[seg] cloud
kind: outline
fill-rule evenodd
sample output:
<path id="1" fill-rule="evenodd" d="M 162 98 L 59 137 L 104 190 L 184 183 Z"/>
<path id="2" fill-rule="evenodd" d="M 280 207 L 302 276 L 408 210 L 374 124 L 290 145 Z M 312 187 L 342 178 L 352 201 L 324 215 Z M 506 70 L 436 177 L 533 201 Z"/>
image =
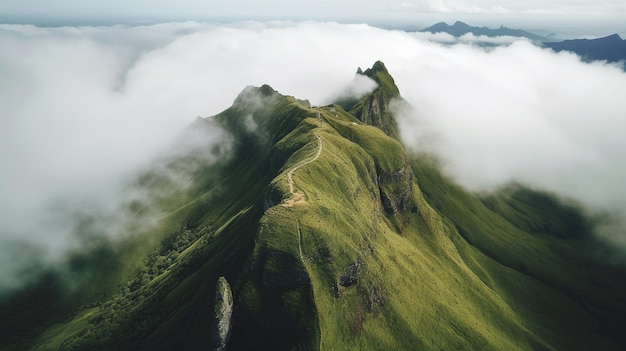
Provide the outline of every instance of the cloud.
<path id="1" fill-rule="evenodd" d="M 626 109 L 626 101 L 619 97 L 626 86 L 626 74 L 616 66 L 600 63 L 584 64 L 573 54 L 566 53 L 556 54 L 522 41 L 487 52 L 472 47 L 452 46 L 447 53 L 441 51 L 436 58 L 418 63 L 414 73 L 422 79 L 403 93 L 417 108 L 417 112 L 401 121 L 404 142 L 416 149 L 435 153 L 445 161 L 445 171 L 466 188 L 476 191 L 490 191 L 511 181 L 516 181 L 571 198 L 594 210 L 614 213 L 623 221 L 626 217 L 625 204 L 626 192 L 620 179 L 626 179 L 626 143 L 621 136 L 626 132 L 626 121 L 621 117 Z M 614 231 L 611 239 L 624 243 L 624 229 L 616 235 Z M 401 74 L 397 80 L 403 82 Z"/>
<path id="2" fill-rule="evenodd" d="M 406 145 L 437 153 L 446 163 L 446 171 L 470 190 L 492 189 L 509 180 L 517 180 L 569 196 L 597 208 L 621 211 L 626 194 L 620 184 L 626 173 L 623 112 L 626 107 L 620 94 L 626 90 L 625 74 L 614 66 L 583 63 L 571 54 L 558 54 L 521 42 L 486 51 L 469 44 L 443 45 L 409 33 L 379 29 L 363 25 L 309 22 L 246 22 L 224 25 L 189 22 L 139 26 L 37 28 L 32 26 L 0 25 L 0 102 L 3 126 L 0 130 L 0 252 L 0 260 L 8 261 L 7 244 L 39 243 L 43 256 L 60 256 L 77 245 L 67 229 L 69 220 L 49 208 L 72 207 L 113 209 L 120 200 L 119 189 L 166 149 L 169 142 L 198 116 L 213 115 L 228 107 L 244 86 L 268 84 L 280 92 L 319 104 L 330 102 L 342 91 L 351 89 L 356 95 L 370 88 L 367 82 L 354 82 L 356 67 L 369 67 L 377 60 L 384 61 L 405 97 L 418 111 L 400 121 Z M 0 284 L 10 285 L 11 271 L 0 275 Z"/>
<path id="3" fill-rule="evenodd" d="M 503 36 L 490 37 L 485 35 L 475 35 L 471 33 L 467 33 L 458 38 L 461 43 L 482 45 L 486 44 L 491 45 L 504 45 L 513 43 L 519 41 L 528 41 L 528 39 L 523 37 Z"/>
<path id="4" fill-rule="evenodd" d="M 430 32 L 415 32 L 414 35 L 418 38 L 429 41 L 445 44 L 473 44 L 487 46 L 495 46 L 511 44 L 517 41 L 528 41 L 528 39 L 523 37 L 503 36 L 490 37 L 483 35 L 476 35 L 472 33 L 466 33 L 460 37 L 456 37 L 450 34 L 443 32 L 432 33 Z"/>
<path id="5" fill-rule="evenodd" d="M 120 222 L 117 206 L 122 202 L 121 187 L 149 164 L 199 114 L 203 113 L 204 104 L 200 96 L 183 104 L 168 104 L 149 92 L 133 88 L 138 84 L 156 85 L 155 78 L 148 82 L 139 82 L 143 77 L 128 77 L 130 71 L 141 67 L 144 55 L 163 46 L 168 46 L 193 25 L 183 23 L 174 25 L 160 25 L 148 27 L 68 28 L 39 28 L 32 26 L 0 26 L 0 101 L 3 127 L 0 132 L 0 163 L 3 170 L 0 180 L 0 287 L 19 284 L 14 277 L 23 275 L 24 264 L 14 264 L 22 251 L 11 248 L 31 246 L 39 255 L 32 255 L 31 266 L 45 266 L 51 262 L 60 260 L 67 251 L 79 248 L 81 243 L 74 235 L 80 219 L 98 216 L 108 228 L 106 234 L 117 234 L 111 224 Z M 164 99 L 184 100 L 186 91 L 168 94 Z M 216 135 L 213 141 L 223 141 Z"/>
<path id="6" fill-rule="evenodd" d="M 459 42 L 458 38 L 448 33 L 442 32 L 438 32 L 434 33 L 430 32 L 415 32 L 414 35 L 417 38 L 428 41 L 436 42 L 444 44 L 455 44 Z"/>
<path id="7" fill-rule="evenodd" d="M 325 99 L 324 98 L 324 102 L 331 103 L 341 101 L 351 101 L 359 99 L 375 90 L 379 86 L 376 82 L 370 78 L 364 75 L 360 74 L 356 74 L 348 85 L 344 87 L 339 91 Z"/>
<path id="8" fill-rule="evenodd" d="M 619 98 L 620 90 L 626 86 L 626 77 L 617 67 L 601 64 L 584 64 L 572 54 L 555 54 L 521 41 L 507 47 L 500 47 L 489 53 L 470 47 L 452 47 L 449 52 L 419 66 L 419 73 L 427 84 L 416 84 L 404 94 L 418 107 L 419 114 L 440 137 L 438 142 L 427 147 L 435 149 L 453 163 L 449 166 L 467 188 L 479 190 L 519 177 L 530 180 L 534 184 L 543 183 L 548 185 L 551 178 L 561 179 L 566 174 L 585 166 L 595 169 L 609 166 L 622 157 L 618 141 L 625 126 L 620 115 L 626 108 L 626 103 Z M 605 196 L 593 197 L 594 189 L 588 188 L 595 204 L 602 204 Z M 406 133 L 405 141 L 420 140 Z"/>

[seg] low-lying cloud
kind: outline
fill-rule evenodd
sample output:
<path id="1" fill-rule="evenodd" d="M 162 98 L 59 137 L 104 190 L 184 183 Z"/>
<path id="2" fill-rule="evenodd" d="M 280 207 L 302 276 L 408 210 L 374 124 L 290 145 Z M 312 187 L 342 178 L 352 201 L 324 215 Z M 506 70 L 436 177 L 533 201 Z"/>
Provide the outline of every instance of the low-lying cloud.
<path id="1" fill-rule="evenodd" d="M 507 45 L 519 41 L 528 41 L 530 40 L 524 37 L 502 36 L 491 37 L 484 35 L 476 35 L 472 33 L 467 33 L 459 37 L 457 37 L 445 32 L 438 32 L 434 33 L 428 32 L 415 32 L 414 35 L 419 38 L 430 41 L 446 44 L 473 44 L 483 46 L 490 46 Z"/>
<path id="2" fill-rule="evenodd" d="M 450 53 L 421 63 L 415 74 L 428 84 L 416 84 L 404 92 L 407 98 L 417 107 L 417 112 L 401 120 L 404 141 L 417 150 L 434 152 L 443 160 L 445 171 L 466 188 L 476 191 L 490 191 L 511 181 L 519 182 L 571 198 L 594 210 L 612 213 L 622 219 L 626 219 L 626 191 L 622 186 L 626 173 L 626 141 L 622 137 L 626 131 L 626 122 L 623 117 L 626 107 L 626 100 L 620 97 L 626 86 L 626 74 L 615 66 L 601 63 L 583 64 L 575 55 L 567 53 L 556 54 L 536 47 L 526 42 L 517 42 L 507 47 L 500 47 L 488 52 L 462 46 L 451 48 Z M 612 240 L 624 243 L 625 232 L 608 234 Z"/>
<path id="3" fill-rule="evenodd" d="M 344 90 L 357 94 L 374 87 L 353 79 L 357 67 L 370 67 L 377 60 L 384 61 L 405 97 L 416 109 L 417 113 L 403 116 L 400 122 L 404 143 L 417 150 L 436 153 L 446 163 L 445 171 L 470 190 L 490 190 L 513 179 L 568 196 L 598 209 L 615 211 L 626 218 L 626 191 L 621 185 L 626 176 L 625 102 L 626 74 L 611 65 L 585 64 L 569 53 L 556 54 L 523 41 L 485 51 L 473 45 L 434 42 L 414 34 L 359 25 L 307 22 L 244 23 L 219 25 L 190 22 L 142 26 L 39 28 L 31 26 L 0 25 L 0 104 L 2 111 L 0 162 L 0 267 L 14 259 L 7 243 L 38 243 L 43 256 L 58 257 L 74 246 L 72 236 L 48 224 L 61 219 L 48 209 L 62 202 L 72 204 L 95 203 L 110 207 L 119 201 L 119 187 L 164 150 L 170 141 L 199 115 L 208 117 L 228 107 L 244 86 L 268 84 L 279 91 L 320 105 L 331 101 Z M 16 269 L 0 271 L 0 286 L 10 286 Z"/>

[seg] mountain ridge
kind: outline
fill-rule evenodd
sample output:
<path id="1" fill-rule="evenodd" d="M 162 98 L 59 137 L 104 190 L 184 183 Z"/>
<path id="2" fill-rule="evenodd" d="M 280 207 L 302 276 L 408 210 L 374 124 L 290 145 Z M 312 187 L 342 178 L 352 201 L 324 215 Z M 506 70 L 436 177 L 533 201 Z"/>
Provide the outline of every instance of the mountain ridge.
<path id="1" fill-rule="evenodd" d="M 432 26 L 419 30 L 423 32 L 437 33 L 442 32 L 447 33 L 456 37 L 460 37 L 469 33 L 479 36 L 495 37 L 500 36 L 522 37 L 539 42 L 549 41 L 548 38 L 519 29 L 514 29 L 502 26 L 496 29 L 485 27 L 474 27 L 460 21 L 456 21 L 452 26 L 444 22 L 440 22 Z"/>
<path id="2" fill-rule="evenodd" d="M 607 36 L 593 39 L 574 39 L 557 42 L 546 42 L 542 45 L 557 52 L 566 51 L 572 52 L 578 55 L 585 61 L 597 61 L 618 62 L 626 60 L 626 40 L 624 40 L 617 34 L 612 34 Z"/>
<path id="3" fill-rule="evenodd" d="M 202 158 L 185 157 L 175 161 L 186 166 L 194 184 L 160 202 L 169 206 L 157 229 L 150 229 L 139 238 L 144 245 L 154 245 L 129 278 L 120 278 L 116 291 L 60 314 L 32 336 L 26 330 L 13 329 L 13 335 L 28 335 L 22 340 L 0 335 L 0 349 L 198 350 L 219 348 L 211 340 L 220 293 L 232 294 L 232 314 L 226 347 L 230 350 L 263 349 L 541 349 L 620 349 L 626 342 L 620 332 L 625 325 L 624 270 L 600 263 L 588 254 L 594 246 L 587 220 L 573 207 L 568 207 L 552 197 L 520 186 L 487 196 L 472 195 L 443 176 L 433 157 L 407 153 L 397 135 L 393 104 L 402 101 L 399 91 L 383 62 L 377 62 L 369 69 L 356 71 L 376 81 L 379 87 L 356 102 L 318 106 L 279 93 L 268 85 L 244 88 L 229 109 L 197 122 L 203 124 L 217 123 L 231 135 L 233 145 L 217 164 L 205 165 Z M 164 186 L 160 183 L 143 183 L 147 191 Z M 24 313 L 33 309 L 26 300 Z"/>

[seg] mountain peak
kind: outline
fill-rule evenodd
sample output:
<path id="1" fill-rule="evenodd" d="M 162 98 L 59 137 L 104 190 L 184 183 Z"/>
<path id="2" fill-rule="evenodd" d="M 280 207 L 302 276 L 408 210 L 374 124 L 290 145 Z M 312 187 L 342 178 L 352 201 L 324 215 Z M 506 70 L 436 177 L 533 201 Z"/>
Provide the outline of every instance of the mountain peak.
<path id="1" fill-rule="evenodd" d="M 393 78 L 390 74 L 385 65 L 382 61 L 376 61 L 371 68 L 369 68 L 364 71 L 362 71 L 360 67 L 357 71 L 357 73 L 368 77 L 375 81 L 379 85 L 375 92 L 381 89 L 386 90 L 391 95 L 395 96 L 399 96 L 399 90 L 395 84 L 395 82 Z"/>
<path id="2" fill-rule="evenodd" d="M 252 94 L 255 94 L 263 96 L 269 96 L 279 93 L 270 86 L 266 84 L 263 84 L 263 85 L 259 87 L 251 85 L 246 86 L 239 94 L 236 99 L 236 100 L 242 97 L 248 96 Z"/>
<path id="3" fill-rule="evenodd" d="M 357 73 L 368 77 L 376 82 L 378 86 L 372 93 L 361 98 L 350 110 L 357 118 L 365 123 L 375 126 L 381 129 L 388 135 L 394 137 L 398 137 L 397 123 L 389 109 L 390 101 L 396 99 L 401 99 L 398 87 L 397 87 L 393 78 L 382 61 L 376 61 L 372 67 L 363 71 L 359 68 Z"/>
<path id="4" fill-rule="evenodd" d="M 548 38 L 518 29 L 509 28 L 503 25 L 496 29 L 485 27 L 475 27 L 461 21 L 457 21 L 451 26 L 443 22 L 438 23 L 430 27 L 423 29 L 422 32 L 428 32 L 433 33 L 444 32 L 456 37 L 460 37 L 469 33 L 479 36 L 495 37 L 500 36 L 525 37 L 531 40 L 540 41 L 544 41 Z"/>
<path id="5" fill-rule="evenodd" d="M 452 27 L 459 28 L 465 28 L 472 27 L 466 23 L 465 23 L 461 21 L 456 21 L 452 26 Z"/>
<path id="6" fill-rule="evenodd" d="M 377 74 L 380 73 L 387 75 L 389 75 L 389 73 L 385 65 L 381 60 L 375 62 L 371 68 L 367 68 L 364 72 L 361 67 L 358 67 L 356 74 L 357 72 L 357 74 L 366 76 L 374 80 L 378 83 L 380 84 Z"/>
<path id="7" fill-rule="evenodd" d="M 612 41 L 619 41 L 621 42 L 623 40 L 619 34 L 615 33 L 613 34 L 608 36 L 604 38 L 604 39 Z"/>
<path id="8" fill-rule="evenodd" d="M 373 64 L 372 68 L 368 69 L 365 71 L 365 75 L 369 76 L 374 75 L 379 72 L 386 73 L 384 74 L 389 74 L 389 73 L 386 67 L 382 61 L 377 61 Z"/>
<path id="9" fill-rule="evenodd" d="M 251 104 L 256 105 L 262 100 L 268 99 L 276 96 L 280 94 L 270 86 L 266 84 L 259 87 L 250 85 L 245 87 L 237 96 L 234 101 L 234 105 L 243 107 Z"/>

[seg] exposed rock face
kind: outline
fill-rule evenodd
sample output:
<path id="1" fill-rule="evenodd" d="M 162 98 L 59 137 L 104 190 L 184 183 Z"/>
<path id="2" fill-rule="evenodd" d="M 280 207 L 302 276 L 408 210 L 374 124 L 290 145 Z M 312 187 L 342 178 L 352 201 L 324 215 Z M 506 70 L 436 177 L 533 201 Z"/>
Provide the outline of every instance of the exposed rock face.
<path id="1" fill-rule="evenodd" d="M 380 190 L 380 196 L 383 207 L 386 213 L 391 215 L 401 212 L 406 213 L 409 209 L 413 210 L 414 206 L 411 195 L 413 187 L 414 176 L 412 171 L 408 165 L 404 163 L 403 167 L 392 173 L 382 174 L 378 176 L 378 182 Z"/>
<path id="2" fill-rule="evenodd" d="M 339 278 L 339 285 L 344 287 L 348 287 L 353 285 L 357 282 L 357 278 L 360 268 L 364 263 L 360 258 L 353 263 L 347 266 L 344 271 Z"/>
<path id="3" fill-rule="evenodd" d="M 226 347 L 230 336 L 231 320 L 233 309 L 233 298 L 231 289 L 227 281 L 224 277 L 220 277 L 217 282 L 216 291 L 216 298 L 214 315 L 214 319 L 211 332 L 212 345 L 211 350 L 220 351 L 224 350 Z"/>
<path id="4" fill-rule="evenodd" d="M 370 68 L 364 71 L 359 68 L 357 74 L 365 75 L 376 82 L 378 86 L 371 94 L 364 97 L 351 108 L 350 112 L 360 120 L 367 124 L 375 126 L 381 129 L 388 135 L 397 139 L 398 135 L 398 129 L 396 121 L 389 109 L 389 105 L 392 100 L 402 100 L 398 89 L 393 79 L 382 62 L 378 61 Z"/>
<path id="5" fill-rule="evenodd" d="M 397 124 L 391 107 L 392 101 L 397 107 L 407 103 L 402 98 L 393 79 L 382 62 L 378 61 L 370 68 L 364 71 L 360 69 L 356 73 L 369 77 L 379 85 L 372 93 L 364 97 L 352 107 L 350 112 L 363 122 L 381 129 L 384 133 L 398 140 L 398 133 Z M 379 187 L 379 196 L 384 210 L 389 216 L 410 211 L 417 212 L 417 208 L 412 200 L 412 195 L 414 175 L 405 158 L 391 163 L 387 157 L 374 157 L 377 164 L 377 173 L 376 182 Z M 396 155 L 403 154 L 402 146 L 389 144 L 389 148 L 398 148 Z M 376 155 L 378 150 L 371 155 Z M 392 163 L 392 168 L 388 165 Z"/>

